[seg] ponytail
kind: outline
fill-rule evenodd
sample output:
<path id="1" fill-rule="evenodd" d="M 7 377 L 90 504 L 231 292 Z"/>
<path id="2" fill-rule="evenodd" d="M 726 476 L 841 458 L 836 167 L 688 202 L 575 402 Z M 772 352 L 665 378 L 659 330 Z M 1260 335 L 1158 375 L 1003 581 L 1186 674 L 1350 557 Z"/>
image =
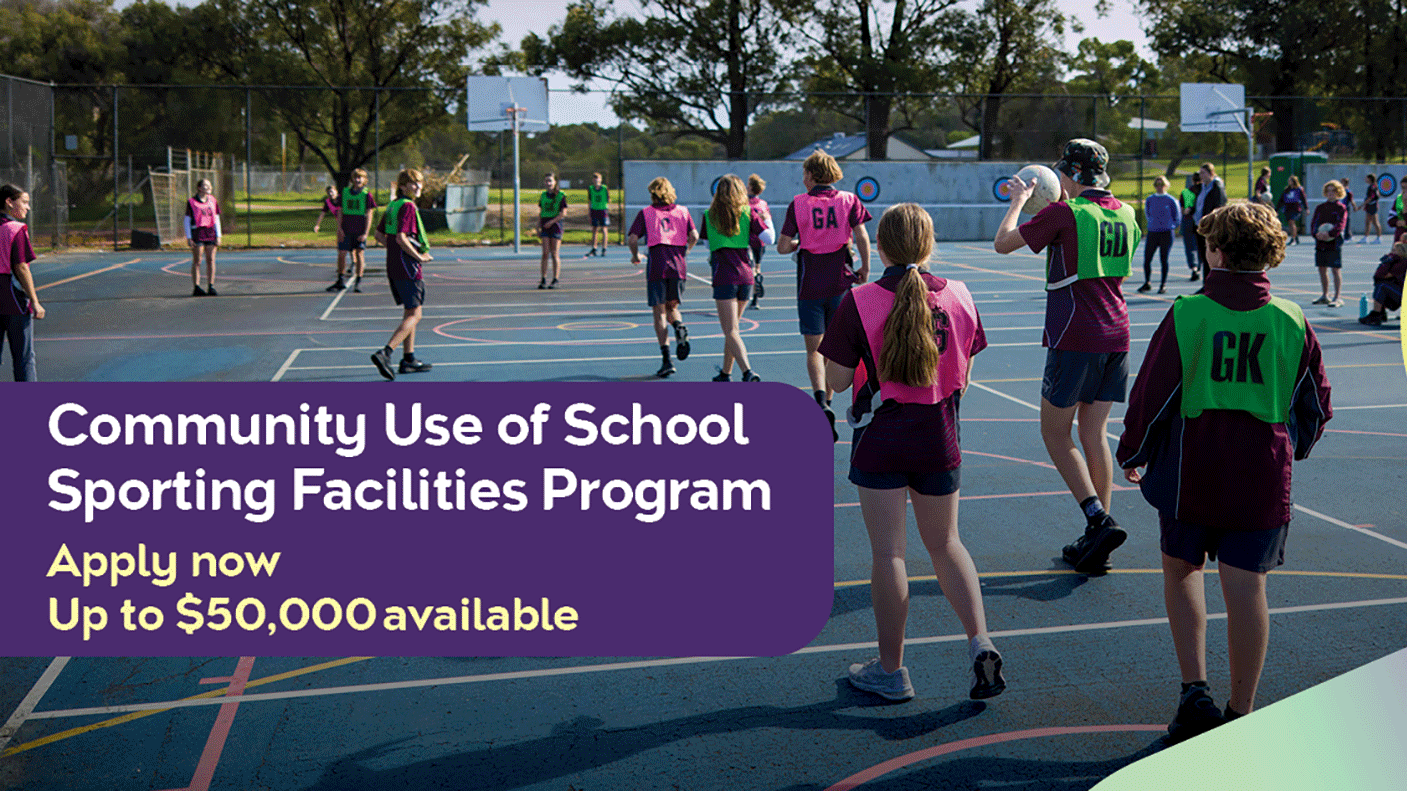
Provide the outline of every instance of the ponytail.
<path id="1" fill-rule="evenodd" d="M 918 266 L 911 263 L 896 290 L 895 299 L 884 328 L 881 353 L 877 362 L 880 379 L 914 387 L 927 387 L 933 383 L 940 354 L 934 335 L 934 317 L 928 302 L 928 287 Z"/>

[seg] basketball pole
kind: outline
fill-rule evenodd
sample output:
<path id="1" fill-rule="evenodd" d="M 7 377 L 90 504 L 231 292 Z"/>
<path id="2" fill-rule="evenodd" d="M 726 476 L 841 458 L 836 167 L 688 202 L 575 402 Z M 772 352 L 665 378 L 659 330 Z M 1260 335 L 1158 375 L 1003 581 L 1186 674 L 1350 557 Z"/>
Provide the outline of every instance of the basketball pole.
<path id="1" fill-rule="evenodd" d="M 527 109 L 515 104 L 507 109 L 512 121 L 513 143 L 513 162 L 514 226 L 515 230 L 514 243 L 514 250 L 516 254 L 521 252 L 521 216 L 520 193 L 521 186 L 520 169 L 520 146 L 519 142 L 520 120 L 520 114 Z"/>

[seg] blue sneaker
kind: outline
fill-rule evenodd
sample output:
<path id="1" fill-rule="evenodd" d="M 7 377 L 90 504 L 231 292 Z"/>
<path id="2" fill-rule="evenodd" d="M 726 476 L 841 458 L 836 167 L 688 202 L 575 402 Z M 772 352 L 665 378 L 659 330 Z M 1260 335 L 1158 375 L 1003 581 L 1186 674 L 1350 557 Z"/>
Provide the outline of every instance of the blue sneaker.
<path id="1" fill-rule="evenodd" d="M 916 695 L 910 680 L 907 668 L 902 666 L 892 673 L 884 671 L 879 659 L 875 658 L 863 664 L 853 664 L 849 667 L 848 678 L 850 684 L 858 689 L 878 695 L 892 701 L 902 701 L 911 699 Z"/>

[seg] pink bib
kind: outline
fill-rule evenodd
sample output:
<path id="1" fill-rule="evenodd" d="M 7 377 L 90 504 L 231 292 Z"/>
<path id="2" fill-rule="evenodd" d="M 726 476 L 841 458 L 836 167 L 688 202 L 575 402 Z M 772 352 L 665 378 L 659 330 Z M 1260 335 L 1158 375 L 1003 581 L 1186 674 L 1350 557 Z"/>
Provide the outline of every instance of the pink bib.
<path id="1" fill-rule="evenodd" d="M 213 199 L 208 202 L 202 202 L 192 198 L 187 200 L 192 214 L 194 227 L 207 228 L 215 228 L 215 212 L 216 204 Z"/>
<path id="2" fill-rule="evenodd" d="M 800 247 L 808 252 L 819 254 L 835 252 L 845 246 L 851 238 L 852 230 L 848 222 L 854 205 L 859 199 L 852 193 L 838 191 L 830 195 L 820 196 L 805 194 L 796 196 L 794 202 Z"/>
<path id="3" fill-rule="evenodd" d="M 12 272 L 11 254 L 16 237 L 27 227 L 21 222 L 12 220 L 0 224 L 0 275 L 8 275 Z"/>
<path id="4" fill-rule="evenodd" d="M 749 199 L 750 205 L 755 211 L 764 221 L 766 227 L 773 227 L 773 222 L 768 203 L 759 197 L 753 197 Z"/>
<path id="5" fill-rule="evenodd" d="M 647 246 L 652 247 L 658 245 L 687 246 L 688 242 L 688 229 L 690 217 L 688 210 L 678 204 L 667 210 L 663 210 L 651 205 L 641 210 L 645 221 Z"/>
<path id="6" fill-rule="evenodd" d="M 934 312 L 941 354 L 933 385 L 926 387 L 913 387 L 890 381 L 882 381 L 869 414 L 873 414 L 882 401 L 892 399 L 902 403 L 937 404 L 961 389 L 966 383 L 970 347 L 978 325 L 975 305 L 966 286 L 959 281 L 947 280 L 944 289 L 928 291 L 928 304 Z M 874 357 L 877 362 L 882 349 L 884 328 L 896 295 L 874 282 L 854 288 L 851 292 Z"/>

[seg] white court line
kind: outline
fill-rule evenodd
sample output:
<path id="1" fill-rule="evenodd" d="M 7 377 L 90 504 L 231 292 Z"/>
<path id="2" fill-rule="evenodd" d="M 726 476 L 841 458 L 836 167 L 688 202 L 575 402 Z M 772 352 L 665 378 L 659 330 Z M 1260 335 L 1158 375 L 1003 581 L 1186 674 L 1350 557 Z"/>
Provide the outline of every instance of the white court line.
<path id="1" fill-rule="evenodd" d="M 240 697 L 241 704 L 267 701 L 501 681 L 579 675 L 592 673 L 702 664 L 753 659 L 758 657 L 681 657 L 676 658 L 575 666 L 463 676 L 422 679 L 263 693 L 245 694 Z M 140 711 L 220 705 L 229 700 L 217 697 L 44 711 L 31 714 L 30 719 L 50 719 L 105 715 Z M 990 636 L 1005 638 L 1167 624 L 1167 618 L 1142 619 L 993 631 Z M 1273 608 L 1268 611 L 1273 615 L 1407 604 L 1407 597 Z M 788 656 L 844 652 L 875 647 L 877 642 L 836 644 L 806 647 Z M 965 634 L 906 639 L 906 645 L 967 641 Z M 1221 619 L 1227 616 L 1223 613 L 1208 614 L 1208 619 Z"/>
<path id="2" fill-rule="evenodd" d="M 70 660 L 70 657 L 55 657 L 10 717 L 0 729 L 0 751 L 4 748 L 27 719 Z"/>
<path id="3" fill-rule="evenodd" d="M 649 355 L 527 359 L 517 360 L 489 360 L 434 362 L 435 367 L 514 365 L 531 364 L 593 362 L 647 360 L 659 360 L 658 353 Z M 288 369 L 299 371 L 325 371 L 359 369 L 365 367 L 361 365 L 327 365 L 323 366 L 299 366 Z M 749 357 L 785 355 L 805 355 L 805 349 L 794 350 L 750 351 Z M 706 352 L 693 354 L 694 358 L 721 358 L 722 350 L 718 352 Z"/>
<path id="4" fill-rule="evenodd" d="M 1294 503 L 1293 508 L 1298 511 L 1337 526 L 1359 532 L 1403 549 L 1407 549 L 1407 542 L 1403 542 L 1362 527 L 1350 524 L 1336 518 L 1318 512 Z"/>
<path id="5" fill-rule="evenodd" d="M 336 308 L 345 295 L 351 290 L 349 289 L 344 289 L 337 292 L 337 294 L 319 318 L 320 321 L 328 321 L 329 317 Z"/>
<path id="6" fill-rule="evenodd" d="M 298 357 L 303 350 L 301 349 L 295 349 L 290 354 L 271 379 L 271 383 L 280 381 L 286 372 L 291 368 L 293 363 Z"/>
<path id="7" fill-rule="evenodd" d="M 1375 405 L 1353 406 L 1333 406 L 1334 412 L 1354 410 L 1377 409 L 1402 408 L 1407 408 L 1407 404 L 1391 404 L 1389 405 Z"/>

